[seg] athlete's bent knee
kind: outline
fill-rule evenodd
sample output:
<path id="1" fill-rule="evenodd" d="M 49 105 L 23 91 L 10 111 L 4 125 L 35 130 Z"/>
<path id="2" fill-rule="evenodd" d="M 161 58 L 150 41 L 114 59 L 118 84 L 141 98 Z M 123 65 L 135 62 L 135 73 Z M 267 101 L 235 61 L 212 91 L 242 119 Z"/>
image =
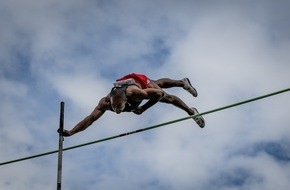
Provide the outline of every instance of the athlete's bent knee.
<path id="1" fill-rule="evenodd" d="M 168 103 L 172 103 L 174 100 L 173 96 L 166 94 L 165 94 L 161 100 L 161 102 Z"/>

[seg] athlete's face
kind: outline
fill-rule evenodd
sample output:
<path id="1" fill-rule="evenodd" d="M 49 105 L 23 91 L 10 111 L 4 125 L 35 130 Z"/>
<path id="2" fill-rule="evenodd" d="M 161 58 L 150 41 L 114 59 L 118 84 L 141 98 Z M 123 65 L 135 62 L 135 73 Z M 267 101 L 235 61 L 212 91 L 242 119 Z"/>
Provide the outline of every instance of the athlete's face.
<path id="1" fill-rule="evenodd" d="M 120 114 L 125 108 L 127 100 L 126 98 L 118 97 L 111 97 L 111 106 L 114 112 L 117 112 L 115 113 Z"/>

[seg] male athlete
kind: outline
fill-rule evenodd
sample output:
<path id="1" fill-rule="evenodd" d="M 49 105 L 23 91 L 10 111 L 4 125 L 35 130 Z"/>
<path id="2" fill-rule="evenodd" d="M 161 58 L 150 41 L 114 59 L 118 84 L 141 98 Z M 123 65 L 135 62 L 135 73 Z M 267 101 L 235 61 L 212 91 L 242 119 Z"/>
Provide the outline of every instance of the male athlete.
<path id="1" fill-rule="evenodd" d="M 115 81 L 114 86 L 109 94 L 101 99 L 96 107 L 91 114 L 86 117 L 81 121 L 72 129 L 63 131 L 63 136 L 71 136 L 79 132 L 84 130 L 90 126 L 93 122 L 97 120 L 107 111 L 112 111 L 118 114 L 122 112 L 132 112 L 139 115 L 158 102 L 161 102 L 171 104 L 185 111 L 190 115 L 194 115 L 198 113 L 197 109 L 188 107 L 181 99 L 176 96 L 168 94 L 162 90 L 162 88 L 181 87 L 186 90 L 190 93 L 195 97 L 198 95 L 196 90 L 191 84 L 188 78 L 185 78 L 181 80 L 173 80 L 168 78 L 164 78 L 156 80 L 149 79 L 146 75 L 134 73 L 131 73 Z M 194 118 L 195 121 L 202 129 L 205 125 L 205 119 L 201 116 L 197 116 L 199 117 Z M 142 105 L 141 104 L 142 100 L 149 100 Z"/>

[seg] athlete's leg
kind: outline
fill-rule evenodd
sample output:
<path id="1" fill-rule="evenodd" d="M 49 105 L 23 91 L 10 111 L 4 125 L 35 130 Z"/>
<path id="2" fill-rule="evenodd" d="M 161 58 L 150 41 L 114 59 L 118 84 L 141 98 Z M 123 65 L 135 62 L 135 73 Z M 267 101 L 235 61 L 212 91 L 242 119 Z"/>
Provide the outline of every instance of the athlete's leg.
<path id="1" fill-rule="evenodd" d="M 198 95 L 196 90 L 191 84 L 188 78 L 184 78 L 181 80 L 175 80 L 168 78 L 162 78 L 155 81 L 156 80 L 150 80 L 149 86 L 150 88 L 150 83 L 154 83 L 153 86 L 156 84 L 157 85 L 161 88 L 168 88 L 177 87 L 181 87 L 187 91 L 195 97 Z"/>
<path id="2" fill-rule="evenodd" d="M 184 84 L 182 80 L 175 80 L 167 78 L 163 78 L 159 79 L 153 82 L 155 82 L 160 88 L 164 88 L 179 87 L 184 87 Z"/>
<path id="3" fill-rule="evenodd" d="M 165 94 L 163 98 L 159 101 L 161 102 L 174 105 L 175 106 L 183 110 L 189 114 L 189 115 L 193 115 L 194 114 L 193 110 L 189 107 L 178 97 L 174 95 Z"/>
<path id="4" fill-rule="evenodd" d="M 193 112 L 181 99 L 176 96 L 165 93 L 165 94 L 161 100 L 159 101 L 161 102 L 175 105 L 177 107 L 185 111 L 190 115 L 194 114 L 193 113 Z M 151 80 L 150 79 L 149 88 L 155 88 L 160 89 L 162 88 L 157 81 Z M 168 79 L 164 79 L 165 82 L 166 81 L 173 81 L 168 83 L 173 83 L 174 81 L 175 80 Z M 163 79 L 158 79 L 159 82 L 163 80 Z M 183 81 L 179 82 L 182 83 L 182 82 Z"/>
<path id="5" fill-rule="evenodd" d="M 161 100 L 159 101 L 161 102 L 174 105 L 175 106 L 185 111 L 186 112 L 190 115 L 194 115 L 198 113 L 197 109 L 195 108 L 191 108 L 186 105 L 180 98 L 174 95 L 172 95 L 165 93 L 165 94 Z M 201 116 L 199 116 L 194 119 L 198 125 L 202 128 L 205 126 L 205 121 L 203 117 Z M 154 88 L 161 89 L 161 88 L 154 80 L 150 80 L 150 83 L 148 84 L 149 88 Z M 168 79 L 172 81 L 174 80 Z"/>
<path id="6" fill-rule="evenodd" d="M 160 101 L 161 102 L 174 105 L 175 106 L 183 110 L 189 114 L 189 115 L 193 115 L 198 114 L 198 112 L 196 108 L 191 108 L 186 105 L 179 97 L 173 95 L 167 94 L 166 93 Z M 198 125 L 202 128 L 205 126 L 205 121 L 203 117 L 201 116 L 199 116 L 195 118 L 194 119 Z"/>

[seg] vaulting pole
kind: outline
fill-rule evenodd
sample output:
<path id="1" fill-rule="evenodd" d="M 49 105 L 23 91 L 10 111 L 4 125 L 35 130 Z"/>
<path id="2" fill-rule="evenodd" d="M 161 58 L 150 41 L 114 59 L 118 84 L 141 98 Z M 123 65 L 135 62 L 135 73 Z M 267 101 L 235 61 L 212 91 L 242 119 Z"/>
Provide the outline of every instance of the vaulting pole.
<path id="1" fill-rule="evenodd" d="M 58 162 L 57 179 L 57 190 L 61 190 L 61 186 L 62 172 L 62 160 L 63 144 L 63 137 L 64 115 L 64 102 L 61 102 L 60 105 L 60 115 L 59 132 L 59 141 L 58 158 Z"/>

